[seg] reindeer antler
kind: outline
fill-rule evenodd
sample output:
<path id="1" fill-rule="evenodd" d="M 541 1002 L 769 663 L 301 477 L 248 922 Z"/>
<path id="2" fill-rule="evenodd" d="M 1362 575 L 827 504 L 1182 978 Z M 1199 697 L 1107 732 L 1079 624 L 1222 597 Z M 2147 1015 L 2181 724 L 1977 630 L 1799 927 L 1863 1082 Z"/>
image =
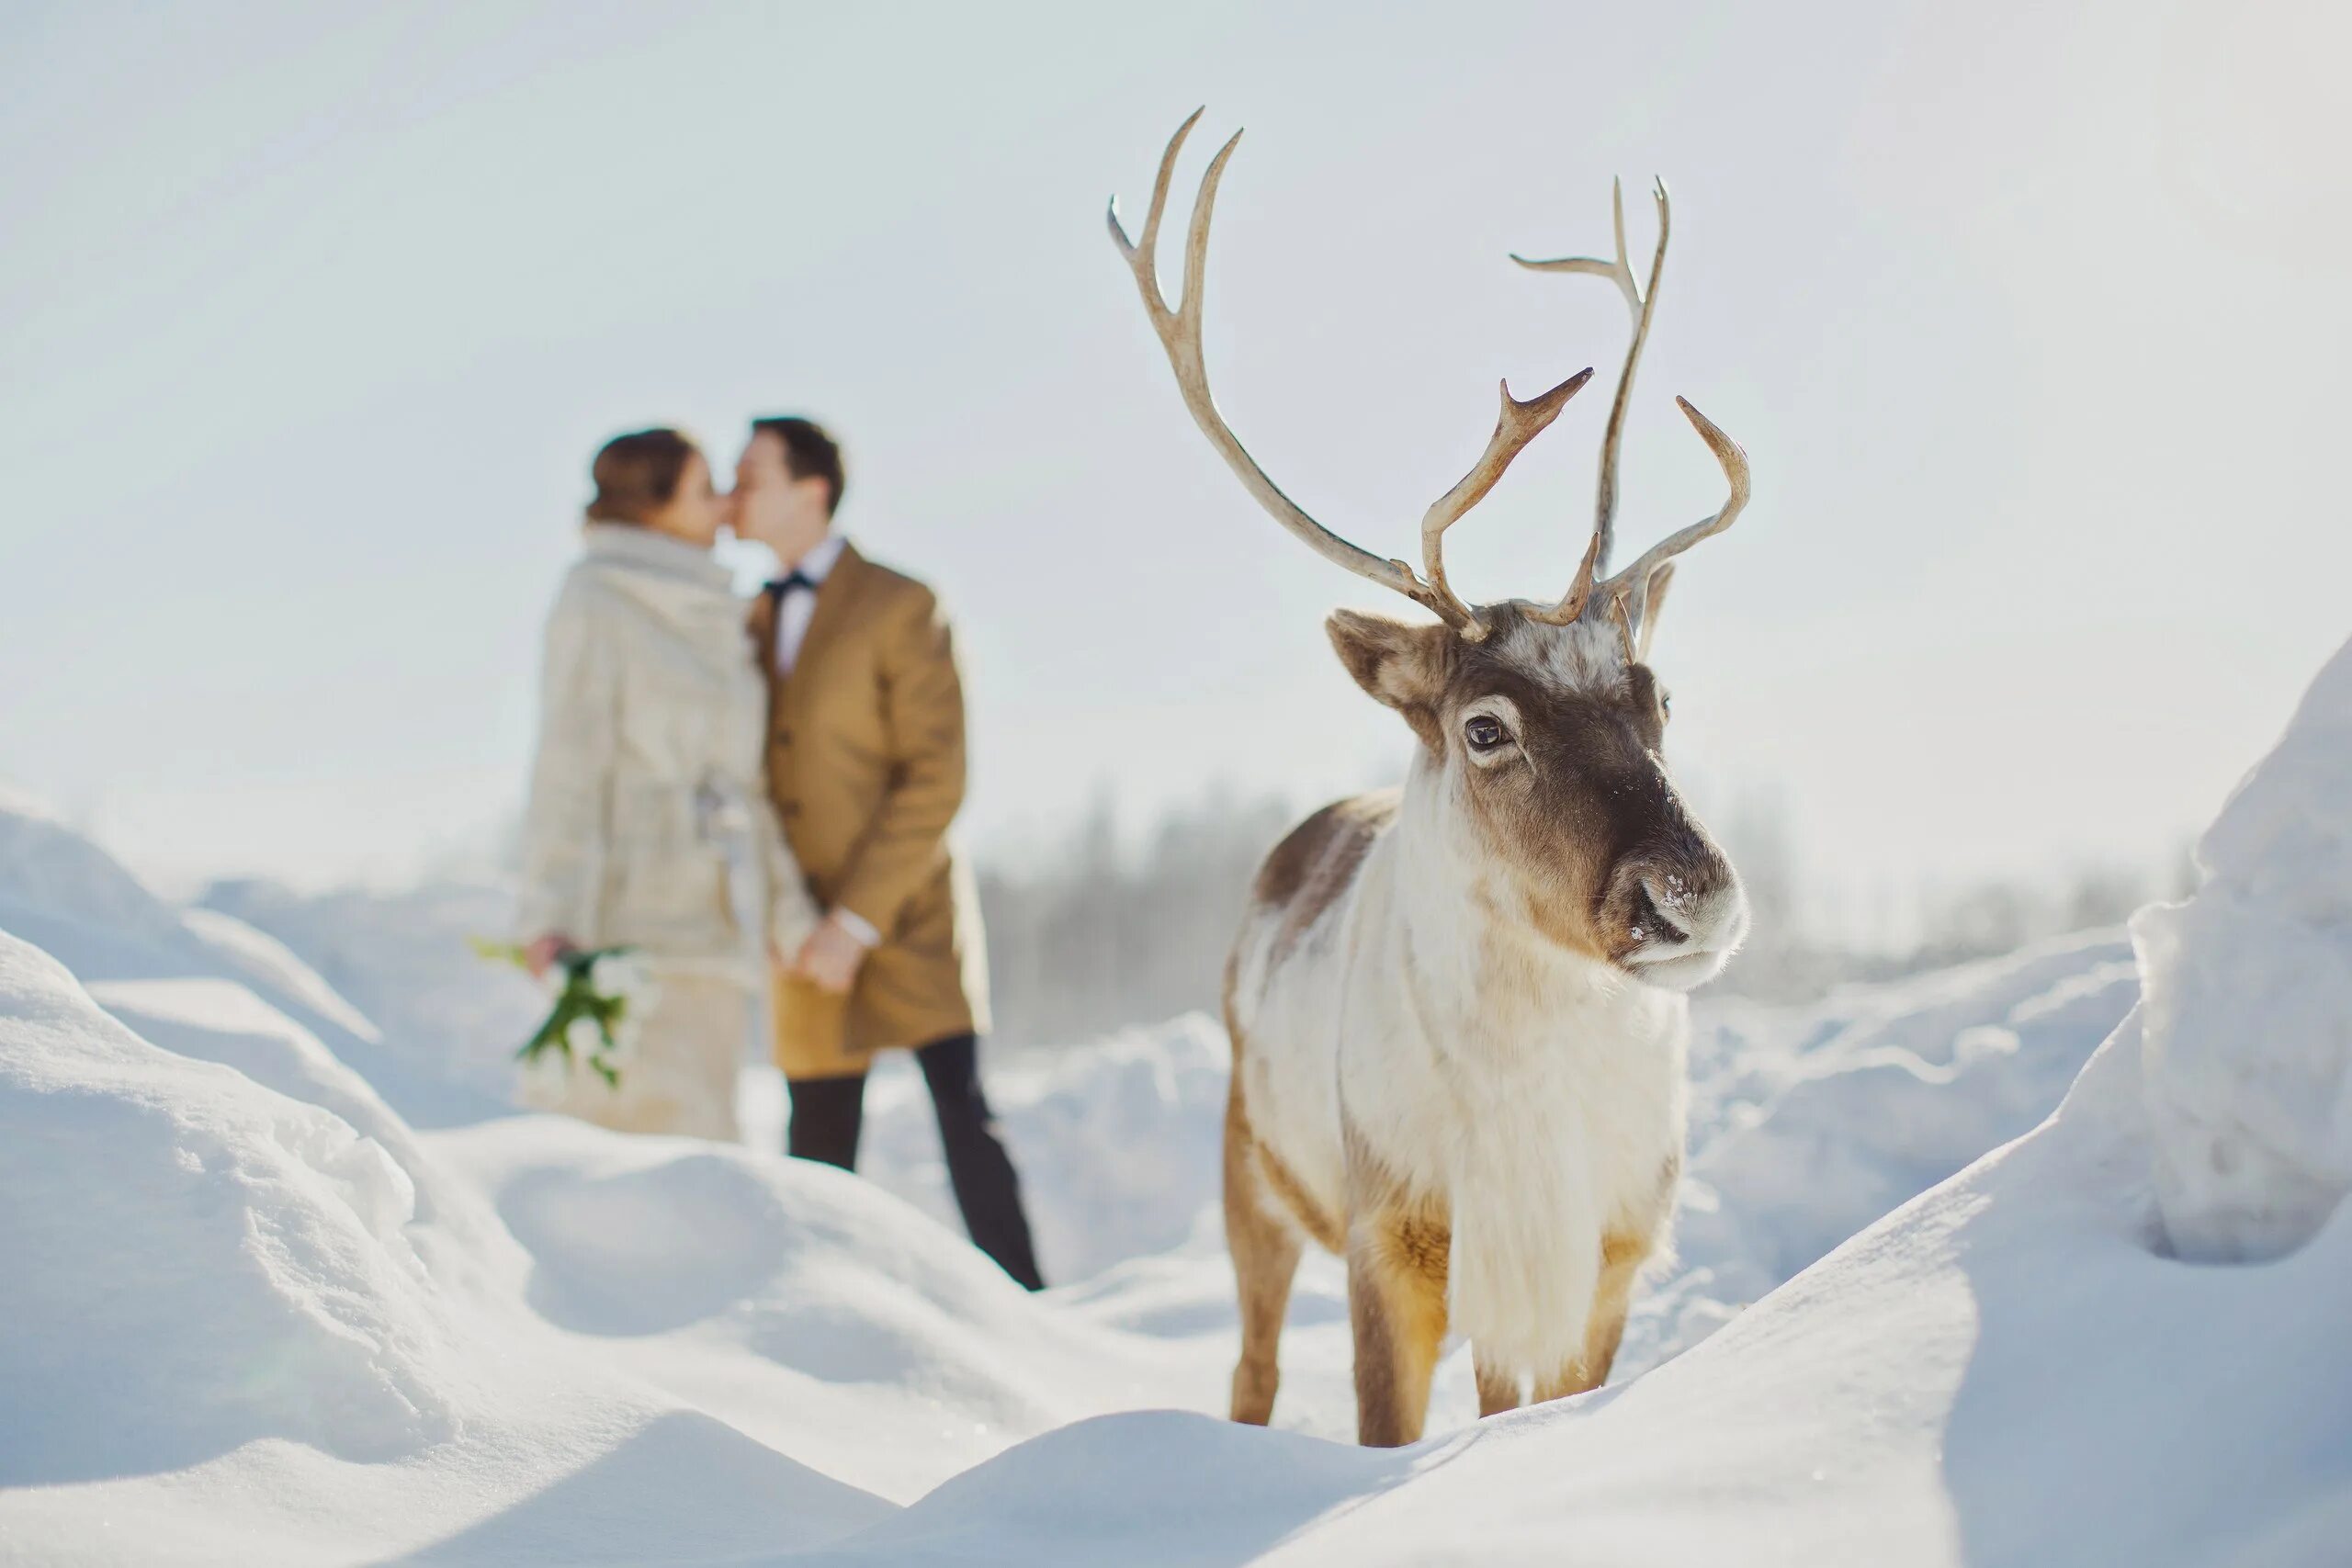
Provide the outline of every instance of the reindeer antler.
<path id="1" fill-rule="evenodd" d="M 1156 275 L 1157 243 L 1175 164 L 1184 141 L 1204 110 L 1196 109 L 1171 136 L 1159 165 L 1140 241 L 1131 242 L 1119 221 L 1115 196 L 1107 213 L 1111 235 L 1134 275 L 1148 315 L 1172 367 L 1185 405 L 1203 433 L 1253 497 L 1275 520 L 1328 560 L 1420 604 L 1472 641 L 1484 638 L 1487 626 L 1449 586 L 1442 564 L 1444 533 L 1490 491 L 1518 453 L 1550 423 L 1593 373 L 1588 368 L 1536 398 L 1524 401 L 1512 398 L 1505 382 L 1498 422 L 1483 455 L 1464 478 L 1428 509 L 1420 528 L 1425 578 L 1401 559 L 1382 560 L 1321 525 L 1284 494 L 1238 441 L 1216 409 L 1209 386 L 1202 345 L 1202 305 L 1209 231 L 1218 183 L 1240 137 L 1239 130 L 1215 154 L 1203 176 L 1188 228 L 1182 302 L 1170 308 Z"/>
<path id="2" fill-rule="evenodd" d="M 1743 448 L 1685 399 L 1677 396 L 1676 402 L 1722 467 L 1730 490 L 1724 504 L 1713 514 L 1668 536 L 1597 588 L 1596 592 L 1627 600 L 1632 622 L 1639 629 L 1642 648 L 1645 651 L 1652 630 L 1648 621 L 1653 576 L 1657 570 L 1697 543 L 1728 528 L 1747 504 L 1750 494 L 1750 468 Z"/>
<path id="3" fill-rule="evenodd" d="M 1604 434 L 1592 536 L 1570 590 L 1550 612 L 1534 612 L 1534 618 L 1563 626 L 1575 620 L 1582 611 L 1597 572 L 1606 570 L 1613 536 L 1619 486 L 1619 461 L 1623 434 L 1637 367 L 1653 319 L 1670 231 L 1670 199 L 1661 179 L 1652 185 L 1659 228 L 1645 288 L 1637 283 L 1629 262 L 1621 181 L 1612 181 L 1613 261 L 1583 256 L 1534 261 L 1513 253 L 1510 259 L 1531 271 L 1585 274 L 1608 277 L 1616 283 L 1634 318 L 1633 333 L 1616 387 Z"/>
<path id="4" fill-rule="evenodd" d="M 1593 604 L 1606 604 L 1620 622 L 1629 660 L 1646 651 L 1653 628 L 1648 625 L 1651 572 L 1701 540 L 1729 527 L 1749 498 L 1749 468 L 1743 449 L 1683 398 L 1675 400 L 1723 468 L 1731 490 L 1725 504 L 1712 516 L 1668 536 L 1622 571 L 1600 582 L 1613 540 L 1622 436 L 1637 367 L 1653 319 L 1670 230 L 1670 200 L 1662 179 L 1652 186 L 1657 218 L 1657 237 L 1645 288 L 1636 282 L 1628 258 L 1621 182 L 1612 182 L 1613 260 L 1582 257 L 1533 260 L 1513 254 L 1510 259 L 1532 271 L 1577 273 L 1606 276 L 1616 283 L 1634 321 L 1604 435 L 1592 535 L 1571 587 L 1555 606 L 1529 610 L 1531 618 L 1563 626 L 1575 621 Z"/>

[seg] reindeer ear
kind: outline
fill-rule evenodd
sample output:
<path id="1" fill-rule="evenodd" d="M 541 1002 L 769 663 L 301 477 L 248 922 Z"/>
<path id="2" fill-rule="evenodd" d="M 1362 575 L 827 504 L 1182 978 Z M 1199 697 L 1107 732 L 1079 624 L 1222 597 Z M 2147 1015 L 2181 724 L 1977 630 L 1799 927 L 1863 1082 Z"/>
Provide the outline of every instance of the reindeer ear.
<path id="1" fill-rule="evenodd" d="M 1328 616 L 1325 627 L 1337 654 L 1357 683 L 1371 696 L 1402 714 L 1429 745 L 1441 745 L 1436 714 L 1444 688 L 1449 648 L 1455 635 L 1443 625 L 1415 625 L 1342 608 Z"/>

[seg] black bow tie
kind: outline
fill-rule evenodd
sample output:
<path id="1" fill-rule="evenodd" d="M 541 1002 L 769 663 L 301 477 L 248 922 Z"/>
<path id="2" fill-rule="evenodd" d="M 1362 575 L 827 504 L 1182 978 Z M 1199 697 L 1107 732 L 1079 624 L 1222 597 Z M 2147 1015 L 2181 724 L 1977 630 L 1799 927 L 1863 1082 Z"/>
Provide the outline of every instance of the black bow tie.
<path id="1" fill-rule="evenodd" d="M 780 579 L 771 581 L 764 585 L 763 592 L 779 605 L 786 594 L 796 590 L 805 590 L 815 592 L 820 584 L 797 569 Z"/>

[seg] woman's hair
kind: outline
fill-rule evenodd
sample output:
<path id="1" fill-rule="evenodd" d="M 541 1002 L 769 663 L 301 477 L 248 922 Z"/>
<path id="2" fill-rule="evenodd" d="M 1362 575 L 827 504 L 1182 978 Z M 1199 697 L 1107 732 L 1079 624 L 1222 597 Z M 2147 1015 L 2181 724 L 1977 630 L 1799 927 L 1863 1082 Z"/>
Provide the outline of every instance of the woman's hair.
<path id="1" fill-rule="evenodd" d="M 589 520 L 642 525 L 650 515 L 673 499 L 689 458 L 699 451 L 693 440 L 675 429 L 661 427 L 623 434 L 609 441 L 596 455 L 591 471 L 597 491 L 585 511 Z"/>

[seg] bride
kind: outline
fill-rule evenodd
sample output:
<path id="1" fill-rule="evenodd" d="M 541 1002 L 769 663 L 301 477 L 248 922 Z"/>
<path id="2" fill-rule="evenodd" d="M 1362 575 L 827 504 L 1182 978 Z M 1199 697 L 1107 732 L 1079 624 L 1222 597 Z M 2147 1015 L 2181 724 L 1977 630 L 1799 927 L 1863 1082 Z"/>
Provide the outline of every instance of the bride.
<path id="1" fill-rule="evenodd" d="M 764 682 L 748 655 L 744 606 L 710 551 L 724 515 L 704 454 L 677 430 L 655 429 L 615 437 L 595 457 L 582 558 L 568 570 L 547 624 L 539 738 L 525 820 L 517 931 L 538 974 L 569 950 L 633 947 L 658 987 L 614 1086 L 576 1060 L 560 1078 L 526 1075 L 526 1100 L 620 1130 L 735 1139 L 737 1069 L 763 995 L 767 948 L 795 954 L 820 916 L 773 817 L 763 778 L 767 706 Z"/>

